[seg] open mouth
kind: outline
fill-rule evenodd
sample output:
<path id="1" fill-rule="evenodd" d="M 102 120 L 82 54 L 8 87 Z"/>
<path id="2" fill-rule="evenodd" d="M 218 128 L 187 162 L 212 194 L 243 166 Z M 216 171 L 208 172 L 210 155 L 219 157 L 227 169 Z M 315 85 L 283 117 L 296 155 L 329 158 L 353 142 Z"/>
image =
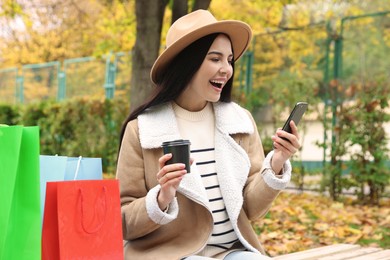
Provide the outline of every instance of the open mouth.
<path id="1" fill-rule="evenodd" d="M 219 89 L 221 89 L 224 83 L 225 82 L 217 81 L 210 81 L 210 84 Z"/>

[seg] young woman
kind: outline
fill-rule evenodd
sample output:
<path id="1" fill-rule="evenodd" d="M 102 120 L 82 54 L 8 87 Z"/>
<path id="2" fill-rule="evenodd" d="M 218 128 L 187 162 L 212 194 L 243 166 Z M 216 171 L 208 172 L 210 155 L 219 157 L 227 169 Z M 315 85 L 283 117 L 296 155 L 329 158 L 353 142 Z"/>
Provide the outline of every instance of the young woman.
<path id="1" fill-rule="evenodd" d="M 249 112 L 231 101 L 231 95 L 235 61 L 243 54 L 251 40 L 251 29 L 246 23 L 231 20 L 217 21 L 208 11 L 198 10 L 179 19 L 170 28 L 167 35 L 167 47 L 154 63 L 150 77 L 157 87 L 150 99 L 130 114 L 123 127 L 117 169 L 117 177 L 120 182 L 125 259 L 267 259 L 250 222 L 264 216 L 278 194 L 289 182 L 291 174 L 289 159 L 299 148 L 297 127 L 291 122 L 292 134 L 279 130 L 273 135 L 274 150 L 265 157 L 255 122 Z M 163 155 L 161 143 L 177 139 L 188 139 L 191 143 L 191 172 L 187 174 L 184 163 L 166 164 L 172 154 Z"/>

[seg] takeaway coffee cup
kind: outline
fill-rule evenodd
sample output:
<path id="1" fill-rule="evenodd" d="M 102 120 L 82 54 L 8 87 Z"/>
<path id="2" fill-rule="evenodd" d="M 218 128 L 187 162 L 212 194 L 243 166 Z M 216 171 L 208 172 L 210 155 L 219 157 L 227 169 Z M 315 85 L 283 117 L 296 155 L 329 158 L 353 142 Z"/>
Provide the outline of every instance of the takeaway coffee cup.
<path id="1" fill-rule="evenodd" d="M 190 142 L 191 141 L 187 140 L 180 139 L 178 140 L 163 142 L 162 145 L 163 150 L 164 154 L 171 153 L 172 153 L 172 159 L 168 160 L 166 164 L 180 163 L 184 163 L 186 166 L 187 173 L 190 173 Z"/>

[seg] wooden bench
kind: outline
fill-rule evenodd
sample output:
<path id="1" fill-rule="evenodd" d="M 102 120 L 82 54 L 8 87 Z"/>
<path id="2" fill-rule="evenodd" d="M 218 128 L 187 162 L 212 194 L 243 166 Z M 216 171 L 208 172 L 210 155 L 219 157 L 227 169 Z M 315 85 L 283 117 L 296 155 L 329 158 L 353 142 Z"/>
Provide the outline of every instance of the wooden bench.
<path id="1" fill-rule="evenodd" d="M 289 254 L 273 257 L 273 259 L 280 260 L 340 260 L 344 259 L 353 260 L 381 260 L 390 259 L 390 250 L 380 249 L 382 248 L 366 247 L 362 247 L 358 245 L 346 244 L 336 244 L 327 246 L 316 248 L 303 251 Z"/>

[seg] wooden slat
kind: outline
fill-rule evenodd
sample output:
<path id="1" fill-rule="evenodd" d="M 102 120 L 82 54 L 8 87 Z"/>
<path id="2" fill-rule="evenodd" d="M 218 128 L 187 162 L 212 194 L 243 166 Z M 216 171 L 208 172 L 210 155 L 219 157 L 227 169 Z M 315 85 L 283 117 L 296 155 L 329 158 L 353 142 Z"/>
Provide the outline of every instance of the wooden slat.
<path id="1" fill-rule="evenodd" d="M 353 257 L 366 256 L 375 252 L 383 250 L 379 248 L 358 248 L 360 249 L 356 249 L 345 252 L 337 253 L 333 255 L 318 258 L 318 260 L 326 260 L 345 259 L 349 259 Z"/>
<path id="2" fill-rule="evenodd" d="M 290 259 L 299 260 L 304 260 L 317 259 L 320 257 L 328 256 L 336 253 L 348 251 L 360 248 L 360 246 L 358 245 L 344 244 L 334 244 L 336 245 L 331 245 L 318 248 L 311 249 L 299 252 L 289 254 L 275 257 L 272 259 L 281 260 L 292 260 Z"/>
<path id="3" fill-rule="evenodd" d="M 350 260 L 386 260 L 390 259 L 390 250 L 383 250 L 367 255 L 358 257 L 350 258 Z"/>

